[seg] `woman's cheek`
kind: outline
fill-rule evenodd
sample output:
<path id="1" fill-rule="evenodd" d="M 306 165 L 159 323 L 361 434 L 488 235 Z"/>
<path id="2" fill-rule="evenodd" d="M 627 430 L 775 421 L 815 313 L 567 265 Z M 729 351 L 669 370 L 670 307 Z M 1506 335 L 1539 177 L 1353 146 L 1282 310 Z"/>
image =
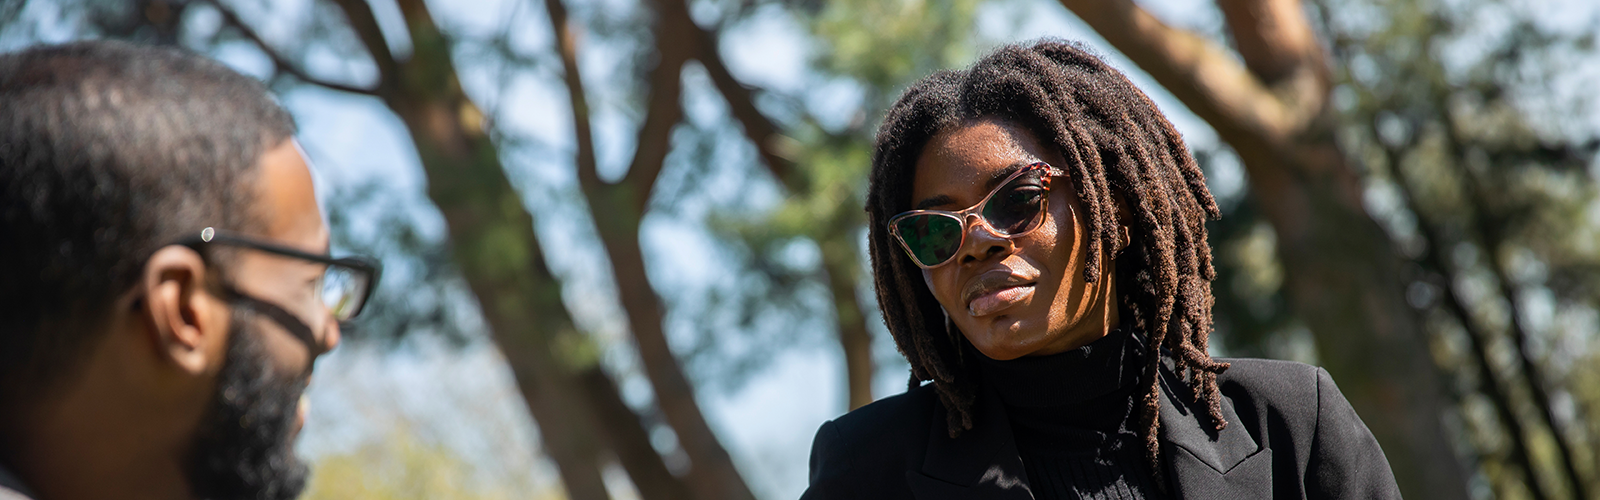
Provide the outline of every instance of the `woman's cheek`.
<path id="1" fill-rule="evenodd" d="M 957 307 L 952 304 L 954 300 L 949 292 L 954 286 L 951 282 L 953 278 L 951 271 L 951 266 L 944 266 L 933 270 L 923 269 L 922 273 L 926 286 L 940 304 L 948 311 Z"/>
<path id="2" fill-rule="evenodd" d="M 1062 247 L 1060 237 L 1060 228 L 1054 224 L 1044 224 L 1027 236 L 1028 247 L 1026 253 L 1034 266 L 1042 273 L 1041 277 L 1059 275 L 1062 262 L 1059 251 Z"/>

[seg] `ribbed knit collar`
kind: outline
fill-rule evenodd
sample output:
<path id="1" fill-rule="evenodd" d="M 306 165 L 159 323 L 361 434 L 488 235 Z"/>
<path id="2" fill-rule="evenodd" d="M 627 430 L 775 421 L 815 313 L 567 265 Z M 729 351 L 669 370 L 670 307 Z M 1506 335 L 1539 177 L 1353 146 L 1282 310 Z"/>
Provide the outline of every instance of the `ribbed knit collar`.
<path id="1" fill-rule="evenodd" d="M 1056 408 L 1073 406 L 1093 400 L 1136 382 L 1139 377 L 1144 355 L 1142 336 L 1130 334 L 1126 329 L 1118 329 L 1095 341 L 1076 349 L 1051 355 L 1026 357 L 999 362 L 977 353 L 983 383 L 992 387 L 1006 406 L 1016 408 Z"/>
<path id="2" fill-rule="evenodd" d="M 1152 499 L 1161 497 L 1144 463 L 1139 433 L 1133 428 L 1143 386 L 1138 383 L 1146 355 L 1143 336 L 1120 329 L 1077 349 L 1052 355 L 996 361 L 976 353 L 982 379 L 1004 405 L 1017 448 L 1036 498 Z"/>

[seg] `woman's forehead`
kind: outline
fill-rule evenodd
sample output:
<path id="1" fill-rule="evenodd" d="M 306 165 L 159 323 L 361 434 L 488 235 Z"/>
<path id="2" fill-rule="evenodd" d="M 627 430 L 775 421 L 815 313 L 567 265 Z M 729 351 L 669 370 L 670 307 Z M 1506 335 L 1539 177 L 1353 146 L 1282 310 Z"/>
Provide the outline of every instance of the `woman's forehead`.
<path id="1" fill-rule="evenodd" d="M 966 122 L 941 132 L 931 138 L 919 156 L 914 169 L 912 187 L 912 206 L 936 197 L 949 197 L 955 202 L 970 201 L 974 193 L 981 198 L 1001 173 L 1037 161 L 1050 161 L 1037 139 L 1025 128 L 1000 119 L 979 119 Z"/>

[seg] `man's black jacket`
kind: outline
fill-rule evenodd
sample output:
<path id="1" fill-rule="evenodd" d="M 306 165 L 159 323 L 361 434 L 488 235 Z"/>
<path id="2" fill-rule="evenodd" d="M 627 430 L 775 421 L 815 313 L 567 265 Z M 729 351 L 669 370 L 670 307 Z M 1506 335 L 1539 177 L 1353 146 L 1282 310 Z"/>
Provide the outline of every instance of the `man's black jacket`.
<path id="1" fill-rule="evenodd" d="M 1160 428 L 1162 458 L 1172 497 L 1187 499 L 1370 499 L 1399 499 L 1400 495 L 1388 463 L 1373 436 L 1323 369 L 1299 363 L 1250 359 L 1224 359 L 1233 365 L 1218 377 L 1224 416 L 1230 424 L 1218 432 L 1208 432 L 1204 409 L 1169 370 L 1162 370 Z M 810 487 L 801 499 L 1032 499 L 1003 405 L 992 391 L 979 394 L 972 429 L 953 439 L 948 436 L 944 410 L 930 384 L 875 402 L 822 425 L 812 447 Z"/>

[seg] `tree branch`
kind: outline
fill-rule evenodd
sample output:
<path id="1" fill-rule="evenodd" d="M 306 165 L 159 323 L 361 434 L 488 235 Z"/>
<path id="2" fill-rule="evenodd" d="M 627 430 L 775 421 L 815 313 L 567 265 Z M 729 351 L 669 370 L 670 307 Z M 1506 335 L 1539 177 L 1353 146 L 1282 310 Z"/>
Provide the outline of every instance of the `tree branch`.
<path id="1" fill-rule="evenodd" d="M 1237 138 L 1246 134 L 1268 139 L 1274 144 L 1284 144 L 1311 121 L 1322 107 L 1318 88 L 1303 85 L 1316 82 L 1297 80 L 1289 92 L 1269 88 L 1248 68 L 1220 46 L 1194 33 L 1166 25 L 1130 0 L 1059 0 L 1116 48 L 1131 59 L 1199 116 L 1215 127 L 1225 138 Z M 1243 22 L 1253 19 L 1261 23 L 1278 17 L 1229 16 L 1230 27 L 1237 32 L 1258 32 L 1266 28 L 1245 26 Z"/>
<path id="2" fill-rule="evenodd" d="M 1261 81 L 1270 86 L 1308 66 L 1325 66 L 1310 23 L 1299 0 L 1218 0 L 1217 3 L 1230 29 L 1237 49 L 1246 67 Z"/>
<path id="3" fill-rule="evenodd" d="M 697 41 L 695 58 L 700 61 L 718 90 L 729 104 L 733 116 L 740 122 L 747 137 L 757 148 L 763 162 L 777 179 L 792 190 L 791 179 L 795 169 L 794 152 L 785 146 L 793 142 L 790 138 L 781 134 L 777 125 L 754 105 L 755 89 L 742 83 L 733 76 L 726 66 L 719 50 L 718 42 L 720 38 L 716 32 L 696 26 Z M 683 5 L 680 1 L 664 1 L 657 3 Z"/>
<path id="4" fill-rule="evenodd" d="M 651 70 L 645 117 L 640 127 L 636 141 L 636 150 L 627 173 L 620 184 L 631 186 L 635 213 L 642 214 L 646 209 L 655 181 L 659 176 L 670 148 L 671 130 L 682 119 L 681 94 L 681 68 L 689 57 L 688 50 L 680 44 L 659 44 L 657 67 Z M 578 146 L 577 159 L 578 178 L 585 190 L 595 193 L 606 184 L 598 177 L 588 106 L 577 59 L 576 31 L 561 0 L 545 0 L 556 35 L 558 50 L 563 64 L 565 80 L 574 113 L 574 123 Z M 664 10 L 656 33 L 675 33 L 694 28 L 693 22 L 683 10 L 682 15 Z"/>
<path id="5" fill-rule="evenodd" d="M 704 28 L 693 22 L 684 0 L 654 0 L 654 4 L 662 17 L 676 19 L 681 28 L 692 36 L 691 58 L 698 60 L 705 69 L 716 87 L 728 103 L 733 117 L 741 123 L 746 136 L 756 147 L 763 162 L 774 176 L 787 187 L 793 190 L 791 175 L 796 167 L 793 148 L 785 147 L 794 141 L 779 132 L 781 128 L 756 107 L 754 103 L 755 89 L 740 82 L 727 68 L 718 48 L 719 35 L 715 30 Z"/>
<path id="6" fill-rule="evenodd" d="M 546 0 L 571 98 L 578 141 L 578 176 L 616 280 L 620 302 L 662 415 L 679 438 L 679 445 L 692 462 L 684 483 L 698 498 L 755 499 L 706 419 L 695 398 L 693 388 L 670 347 L 662 323 L 666 315 L 660 298 L 650 284 L 639 237 L 640 220 L 648 207 L 649 196 L 669 149 L 672 128 L 681 120 L 681 66 L 689 58 L 689 46 L 667 40 L 665 34 L 692 27 L 692 19 L 663 12 L 653 34 L 660 60 L 651 73 L 646 115 L 640 128 L 637 148 L 627 176 L 618 184 L 608 186 L 597 177 L 587 106 L 577 64 L 574 28 L 560 0 Z"/>
<path id="7" fill-rule="evenodd" d="M 544 0 L 553 29 L 557 45 L 557 51 L 563 64 L 564 78 L 568 91 L 572 109 L 577 151 L 576 156 L 577 176 L 584 191 L 592 191 L 602 186 L 598 174 L 590 120 L 590 114 L 577 60 L 576 36 L 568 19 L 567 11 L 561 0 Z"/>
<path id="8" fill-rule="evenodd" d="M 596 365 L 575 375 L 576 383 L 593 401 L 595 417 L 602 424 L 597 427 L 606 432 L 607 443 L 627 472 L 644 500 L 689 500 L 694 498 L 684 482 L 673 476 L 660 455 L 652 446 L 647 430 L 649 426 L 644 423 L 638 414 L 623 401 L 615 383 L 602 367 Z"/>
<path id="9" fill-rule="evenodd" d="M 332 0 L 345 14 L 347 19 L 372 58 L 379 72 L 379 91 L 392 87 L 394 82 L 398 81 L 399 72 L 398 65 L 367 0 Z"/>
<path id="10" fill-rule="evenodd" d="M 1528 350 L 1530 343 L 1527 313 L 1518 301 L 1517 287 L 1499 253 L 1507 246 L 1507 239 L 1503 233 L 1504 221 L 1486 212 L 1495 205 L 1489 200 L 1489 188 L 1472 171 L 1463 171 L 1459 177 L 1474 208 L 1470 213 L 1472 224 L 1483 240 L 1483 248 L 1489 268 L 1508 307 L 1509 329 L 1513 348 L 1534 402 L 1544 423 L 1550 431 L 1561 459 L 1562 470 L 1576 498 L 1591 498 L 1589 487 L 1577 468 L 1574 451 L 1559 420 L 1555 417 L 1552 399 L 1546 386 L 1548 379 L 1539 363 Z M 1465 142 L 1454 125 L 1457 121 L 1452 111 L 1442 103 L 1437 104 L 1444 112 L 1446 120 L 1445 135 L 1452 147 L 1450 151 L 1458 152 L 1467 151 Z M 1538 478 L 1530 473 L 1529 484 L 1537 482 Z M 1457 161 L 1466 164 L 1466 158 L 1458 156 Z"/>
<path id="11" fill-rule="evenodd" d="M 1527 445 L 1529 435 L 1522 419 L 1512 408 L 1512 403 L 1507 392 L 1502 386 L 1513 383 L 1511 377 L 1500 378 L 1494 369 L 1489 351 L 1490 336 L 1469 313 L 1470 309 L 1456 286 L 1458 272 L 1452 268 L 1443 252 L 1448 242 L 1440 228 L 1441 224 L 1422 210 L 1412 187 L 1417 183 L 1401 164 L 1402 155 L 1396 146 L 1383 146 L 1382 151 L 1406 207 L 1417 219 L 1419 229 L 1427 240 L 1424 254 L 1417 260 L 1426 269 L 1430 269 L 1442 278 L 1442 304 L 1446 311 L 1457 318 L 1467 337 L 1478 372 L 1480 389 L 1493 406 L 1497 417 L 1505 427 L 1510 445 L 1510 460 L 1523 470 L 1525 484 L 1532 498 L 1539 500 L 1550 498 L 1540 482 Z"/>
<path id="12" fill-rule="evenodd" d="M 291 62 L 262 38 L 256 31 L 243 21 L 238 15 L 219 0 L 205 0 L 205 2 L 218 10 L 221 15 L 225 25 L 234 27 L 271 59 L 276 71 L 289 74 L 306 83 L 344 92 L 366 95 L 377 95 L 376 89 L 333 82 L 311 76 L 296 65 Z"/>
<path id="13" fill-rule="evenodd" d="M 638 193 L 636 211 L 641 214 L 645 211 L 656 180 L 663 168 L 670 146 L 672 129 L 682 120 L 683 112 L 681 103 L 682 85 L 681 69 L 692 53 L 688 44 L 663 41 L 665 33 L 690 33 L 698 29 L 684 7 L 680 10 L 658 9 L 659 24 L 655 30 L 659 59 L 656 67 L 651 72 L 646 104 L 646 114 L 637 136 L 635 153 L 623 183 L 630 186 Z M 665 3 L 677 3 L 681 5 L 681 0 L 669 0 Z"/>

